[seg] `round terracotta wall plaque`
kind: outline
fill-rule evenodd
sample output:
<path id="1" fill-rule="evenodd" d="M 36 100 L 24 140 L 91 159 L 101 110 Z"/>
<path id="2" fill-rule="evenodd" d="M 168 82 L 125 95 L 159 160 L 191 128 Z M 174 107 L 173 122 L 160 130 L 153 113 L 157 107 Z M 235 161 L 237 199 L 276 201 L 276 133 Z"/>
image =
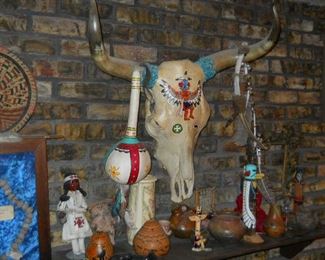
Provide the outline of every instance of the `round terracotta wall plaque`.
<path id="1" fill-rule="evenodd" d="M 24 126 L 31 116 L 36 106 L 37 90 L 35 81 L 29 69 L 17 56 L 7 49 L 0 46 L 0 133 L 8 131 L 17 132 Z"/>

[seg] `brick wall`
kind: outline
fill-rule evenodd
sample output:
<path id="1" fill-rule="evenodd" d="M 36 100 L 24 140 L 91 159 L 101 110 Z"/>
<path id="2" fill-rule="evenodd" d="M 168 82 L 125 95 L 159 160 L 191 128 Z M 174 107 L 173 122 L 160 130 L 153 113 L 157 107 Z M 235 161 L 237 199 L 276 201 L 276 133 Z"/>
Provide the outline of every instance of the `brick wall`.
<path id="1" fill-rule="evenodd" d="M 21 132 L 25 134 L 62 135 L 64 139 L 48 141 L 48 156 L 52 243 L 53 247 L 61 244 L 60 236 L 61 226 L 56 220 L 55 209 L 61 193 L 64 173 L 71 170 L 79 174 L 83 188 L 88 191 L 88 199 L 112 198 L 116 189 L 115 185 L 104 173 L 102 159 L 106 151 L 123 136 L 127 120 L 130 89 L 129 83 L 105 74 L 98 70 L 90 58 L 86 34 L 88 14 L 88 0 L 38 0 L 34 1 L 2 0 L 0 4 L 0 44 L 10 49 L 23 59 L 33 71 L 38 87 L 38 104 L 34 115 Z M 278 44 L 270 54 L 252 64 L 256 107 L 258 120 L 266 131 L 279 134 L 289 122 L 305 136 L 297 148 L 299 165 L 305 169 L 305 206 L 317 213 L 319 218 L 324 221 L 325 167 L 325 123 L 321 119 L 321 101 L 321 91 L 323 87 L 324 61 L 324 7 L 283 0 L 281 14 L 282 33 Z M 98 2 L 105 41 L 111 53 L 118 57 L 146 62 L 157 63 L 167 60 L 187 58 L 194 60 L 201 56 L 223 49 L 238 46 L 242 41 L 255 42 L 264 37 L 269 29 L 271 17 L 270 5 L 260 0 L 225 1 L 181 0 L 103 0 Z M 225 128 L 226 122 L 233 117 L 232 94 L 233 70 L 226 70 L 205 84 L 204 91 L 212 110 L 212 115 L 207 126 L 200 136 L 195 153 L 196 187 L 214 187 L 218 190 L 217 201 L 219 208 L 232 206 L 239 191 L 240 172 L 245 150 L 237 144 L 244 145 L 246 136 L 237 120 Z M 157 215 L 168 215 L 171 208 L 169 182 L 166 174 L 154 159 L 153 164 L 153 174 L 157 176 Z M 282 145 L 274 145 L 265 155 L 265 166 L 271 188 L 279 188 L 283 156 Z M 154 144 L 145 131 L 143 109 L 140 110 L 139 139 L 146 141 L 151 152 Z M 123 229 L 117 234 L 122 237 Z"/>

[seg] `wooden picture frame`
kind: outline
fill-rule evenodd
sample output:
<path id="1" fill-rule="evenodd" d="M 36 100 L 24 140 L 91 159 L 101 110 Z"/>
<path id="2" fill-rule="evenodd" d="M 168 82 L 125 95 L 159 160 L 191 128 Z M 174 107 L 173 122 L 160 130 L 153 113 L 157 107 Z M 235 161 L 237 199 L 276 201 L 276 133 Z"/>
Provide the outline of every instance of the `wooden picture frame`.
<path id="1" fill-rule="evenodd" d="M 36 208 L 32 211 L 37 210 L 38 241 L 39 254 L 40 258 L 45 260 L 51 259 L 51 246 L 50 231 L 49 208 L 49 201 L 48 178 L 47 160 L 46 147 L 46 139 L 41 137 L 23 137 L 22 140 L 15 142 L 10 142 L 0 143 L 0 154 L 3 155 L 15 154 L 28 152 L 32 152 L 35 157 L 35 166 L 36 198 Z M 1 172 L 0 174 L 0 180 L 1 178 Z"/>

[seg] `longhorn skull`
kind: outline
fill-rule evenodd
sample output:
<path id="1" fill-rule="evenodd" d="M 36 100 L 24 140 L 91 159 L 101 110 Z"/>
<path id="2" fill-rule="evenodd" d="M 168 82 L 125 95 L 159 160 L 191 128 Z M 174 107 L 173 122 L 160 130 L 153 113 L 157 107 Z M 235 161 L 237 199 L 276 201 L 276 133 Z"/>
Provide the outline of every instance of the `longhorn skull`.
<path id="1" fill-rule="evenodd" d="M 159 65 L 145 64 L 109 56 L 105 49 L 101 32 L 97 8 L 95 0 L 91 0 L 88 27 L 91 54 L 97 66 L 106 73 L 124 79 L 131 80 L 133 70 L 136 68 L 140 70 L 145 87 L 146 99 L 145 105 L 146 109 L 145 124 L 147 132 L 156 140 L 155 158 L 164 166 L 170 176 L 171 198 L 173 202 L 179 202 L 192 196 L 194 183 L 193 151 L 200 133 L 206 124 L 210 115 L 210 109 L 203 92 L 203 86 L 204 82 L 214 77 L 216 73 L 235 65 L 239 49 L 233 49 L 223 50 L 202 58 L 195 62 L 188 60 L 166 61 Z M 246 46 L 245 62 L 253 61 L 268 53 L 274 47 L 280 32 L 280 25 L 277 11 L 278 1 L 273 2 L 273 12 L 274 16 L 272 28 L 265 38 L 254 44 Z"/>

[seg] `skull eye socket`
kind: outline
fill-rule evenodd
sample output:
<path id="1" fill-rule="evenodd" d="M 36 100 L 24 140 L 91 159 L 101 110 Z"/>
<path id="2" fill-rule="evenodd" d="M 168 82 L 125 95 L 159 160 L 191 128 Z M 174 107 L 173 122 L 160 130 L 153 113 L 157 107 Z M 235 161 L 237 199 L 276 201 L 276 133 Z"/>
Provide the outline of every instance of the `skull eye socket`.
<path id="1" fill-rule="evenodd" d="M 196 125 L 195 123 L 194 128 L 196 128 L 197 130 L 198 126 L 197 123 Z"/>

